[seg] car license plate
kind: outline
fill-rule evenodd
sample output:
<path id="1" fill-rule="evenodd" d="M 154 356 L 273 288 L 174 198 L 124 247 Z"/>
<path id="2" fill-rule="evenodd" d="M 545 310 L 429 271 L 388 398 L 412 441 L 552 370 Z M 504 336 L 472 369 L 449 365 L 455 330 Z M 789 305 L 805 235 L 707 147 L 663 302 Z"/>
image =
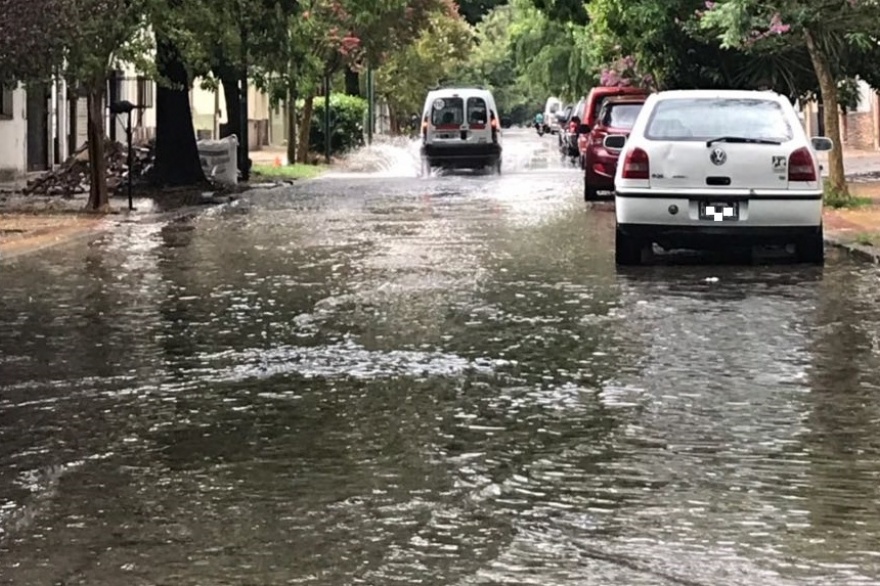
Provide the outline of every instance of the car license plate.
<path id="1" fill-rule="evenodd" d="M 739 219 L 739 211 L 737 202 L 699 202 L 699 214 L 700 220 L 705 220 L 717 222 L 736 221 Z"/>
<path id="2" fill-rule="evenodd" d="M 455 137 L 455 135 L 450 133 L 443 133 L 439 134 L 439 136 L 440 139 L 451 139 Z"/>

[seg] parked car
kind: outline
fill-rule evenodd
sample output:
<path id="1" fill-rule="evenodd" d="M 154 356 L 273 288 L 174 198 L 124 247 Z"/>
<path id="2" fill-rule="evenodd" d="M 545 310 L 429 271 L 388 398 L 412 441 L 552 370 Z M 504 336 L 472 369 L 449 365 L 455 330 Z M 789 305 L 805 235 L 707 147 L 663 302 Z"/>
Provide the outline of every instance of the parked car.
<path id="1" fill-rule="evenodd" d="M 648 91 L 642 88 L 632 87 L 608 87 L 600 86 L 592 88 L 586 97 L 586 103 L 584 107 L 584 112 L 581 116 L 581 123 L 584 125 L 578 137 L 579 160 L 581 168 L 585 168 L 585 163 L 584 156 L 586 151 L 587 141 L 587 135 L 595 124 L 604 101 L 609 98 L 617 96 L 628 96 L 632 95 L 643 96 L 648 96 Z"/>
<path id="2" fill-rule="evenodd" d="M 549 97 L 546 102 L 543 115 L 544 125 L 544 133 L 558 134 L 559 130 L 559 122 L 557 116 L 563 107 L 563 103 L 556 97 Z"/>
<path id="3" fill-rule="evenodd" d="M 474 88 L 451 88 L 428 92 L 424 105 L 422 119 L 422 140 L 421 153 L 423 174 L 428 174 L 433 167 L 478 169 L 489 167 L 497 174 L 501 172 L 502 150 L 500 119 L 493 95 L 489 90 Z"/>
<path id="4" fill-rule="evenodd" d="M 574 105 L 570 104 L 566 104 L 559 112 L 556 116 L 559 126 L 559 130 L 557 133 L 557 147 L 562 153 L 563 147 L 563 141 L 565 132 L 573 111 Z"/>
<path id="5" fill-rule="evenodd" d="M 578 142 L 582 129 L 582 121 L 584 117 L 587 101 L 584 97 L 577 104 L 573 106 L 567 119 L 560 132 L 560 139 L 559 146 L 562 156 L 570 158 L 573 161 L 577 161 L 579 157 L 579 151 Z"/>
<path id="6" fill-rule="evenodd" d="M 615 177 L 616 261 L 619 265 L 640 264 L 656 243 L 666 250 L 681 248 L 697 249 L 708 248 L 724 249 L 738 245 L 767 244 L 794 244 L 798 261 L 824 264 L 822 212 L 823 182 L 817 161 L 817 151 L 831 150 L 834 144 L 825 137 L 808 138 L 789 99 L 774 92 L 731 90 L 676 90 L 649 95 L 628 137 L 620 134 L 605 136 L 605 148 L 622 149 Z"/>
<path id="7" fill-rule="evenodd" d="M 610 134 L 627 136 L 646 100 L 646 96 L 634 94 L 624 97 L 612 97 L 605 99 L 594 125 L 589 133 L 584 155 L 584 201 L 614 200 L 614 181 L 619 153 L 618 149 L 609 149 L 604 146 L 604 137 Z"/>

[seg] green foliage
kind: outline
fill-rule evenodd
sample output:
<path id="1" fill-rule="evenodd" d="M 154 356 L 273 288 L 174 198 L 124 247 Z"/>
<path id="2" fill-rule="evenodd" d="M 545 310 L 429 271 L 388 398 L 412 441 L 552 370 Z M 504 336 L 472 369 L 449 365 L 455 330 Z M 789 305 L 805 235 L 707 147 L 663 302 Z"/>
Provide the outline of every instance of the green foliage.
<path id="1" fill-rule="evenodd" d="M 330 145 L 332 154 L 340 154 L 364 145 L 364 123 L 367 112 L 367 101 L 362 98 L 333 92 L 330 97 L 331 133 Z M 321 153 L 325 152 L 324 119 L 324 97 L 315 98 L 310 130 L 310 145 L 313 150 Z M 301 111 L 303 104 L 301 100 L 296 107 Z"/>
<path id="2" fill-rule="evenodd" d="M 872 205 L 873 201 L 871 198 L 854 196 L 847 192 L 841 191 L 835 188 L 831 182 L 825 182 L 824 187 L 823 204 L 831 209 L 853 209 Z"/>
<path id="3" fill-rule="evenodd" d="M 419 113 L 428 88 L 441 84 L 462 68 L 473 48 L 474 42 L 473 30 L 460 16 L 441 13 L 436 13 L 429 18 L 428 22 L 414 43 L 394 53 L 376 73 L 375 83 L 378 94 L 386 100 L 395 116 L 401 119 L 414 112 Z"/>
<path id="4" fill-rule="evenodd" d="M 269 165 L 253 165 L 251 172 L 262 179 L 291 180 L 315 178 L 323 173 L 326 169 L 325 165 L 320 165 L 301 164 L 297 163 L 284 166 L 276 167 Z"/>

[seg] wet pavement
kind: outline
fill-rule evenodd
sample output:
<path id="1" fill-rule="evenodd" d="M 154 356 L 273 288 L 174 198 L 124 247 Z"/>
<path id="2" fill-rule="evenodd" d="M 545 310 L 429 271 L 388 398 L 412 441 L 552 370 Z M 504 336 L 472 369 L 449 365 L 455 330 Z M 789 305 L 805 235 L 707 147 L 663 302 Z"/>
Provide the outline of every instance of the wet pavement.
<path id="1" fill-rule="evenodd" d="M 561 168 L 547 138 L 512 131 L 503 175 L 415 178 L 418 166 L 408 151 L 386 146 L 362 157 L 358 172 L 340 173 L 297 186 L 249 193 L 237 203 L 181 222 L 124 225 L 95 239 L 3 264 L 0 306 L 0 585 L 488 584 L 693 585 L 880 584 L 880 272 L 832 253 L 825 269 L 797 266 L 655 266 L 618 274 L 614 266 L 612 213 L 584 207 L 578 172 Z M 387 165 L 382 172 L 364 171 L 378 161 Z"/>

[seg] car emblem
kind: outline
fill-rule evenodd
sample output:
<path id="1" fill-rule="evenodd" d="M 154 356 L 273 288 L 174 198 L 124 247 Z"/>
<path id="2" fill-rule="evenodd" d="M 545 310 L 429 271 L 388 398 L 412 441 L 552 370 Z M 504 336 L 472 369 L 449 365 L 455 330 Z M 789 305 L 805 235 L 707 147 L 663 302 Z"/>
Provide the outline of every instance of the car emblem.
<path id="1" fill-rule="evenodd" d="M 711 162 L 717 166 L 723 165 L 726 161 L 727 156 L 724 150 L 720 148 L 716 148 L 710 153 L 710 158 Z"/>

